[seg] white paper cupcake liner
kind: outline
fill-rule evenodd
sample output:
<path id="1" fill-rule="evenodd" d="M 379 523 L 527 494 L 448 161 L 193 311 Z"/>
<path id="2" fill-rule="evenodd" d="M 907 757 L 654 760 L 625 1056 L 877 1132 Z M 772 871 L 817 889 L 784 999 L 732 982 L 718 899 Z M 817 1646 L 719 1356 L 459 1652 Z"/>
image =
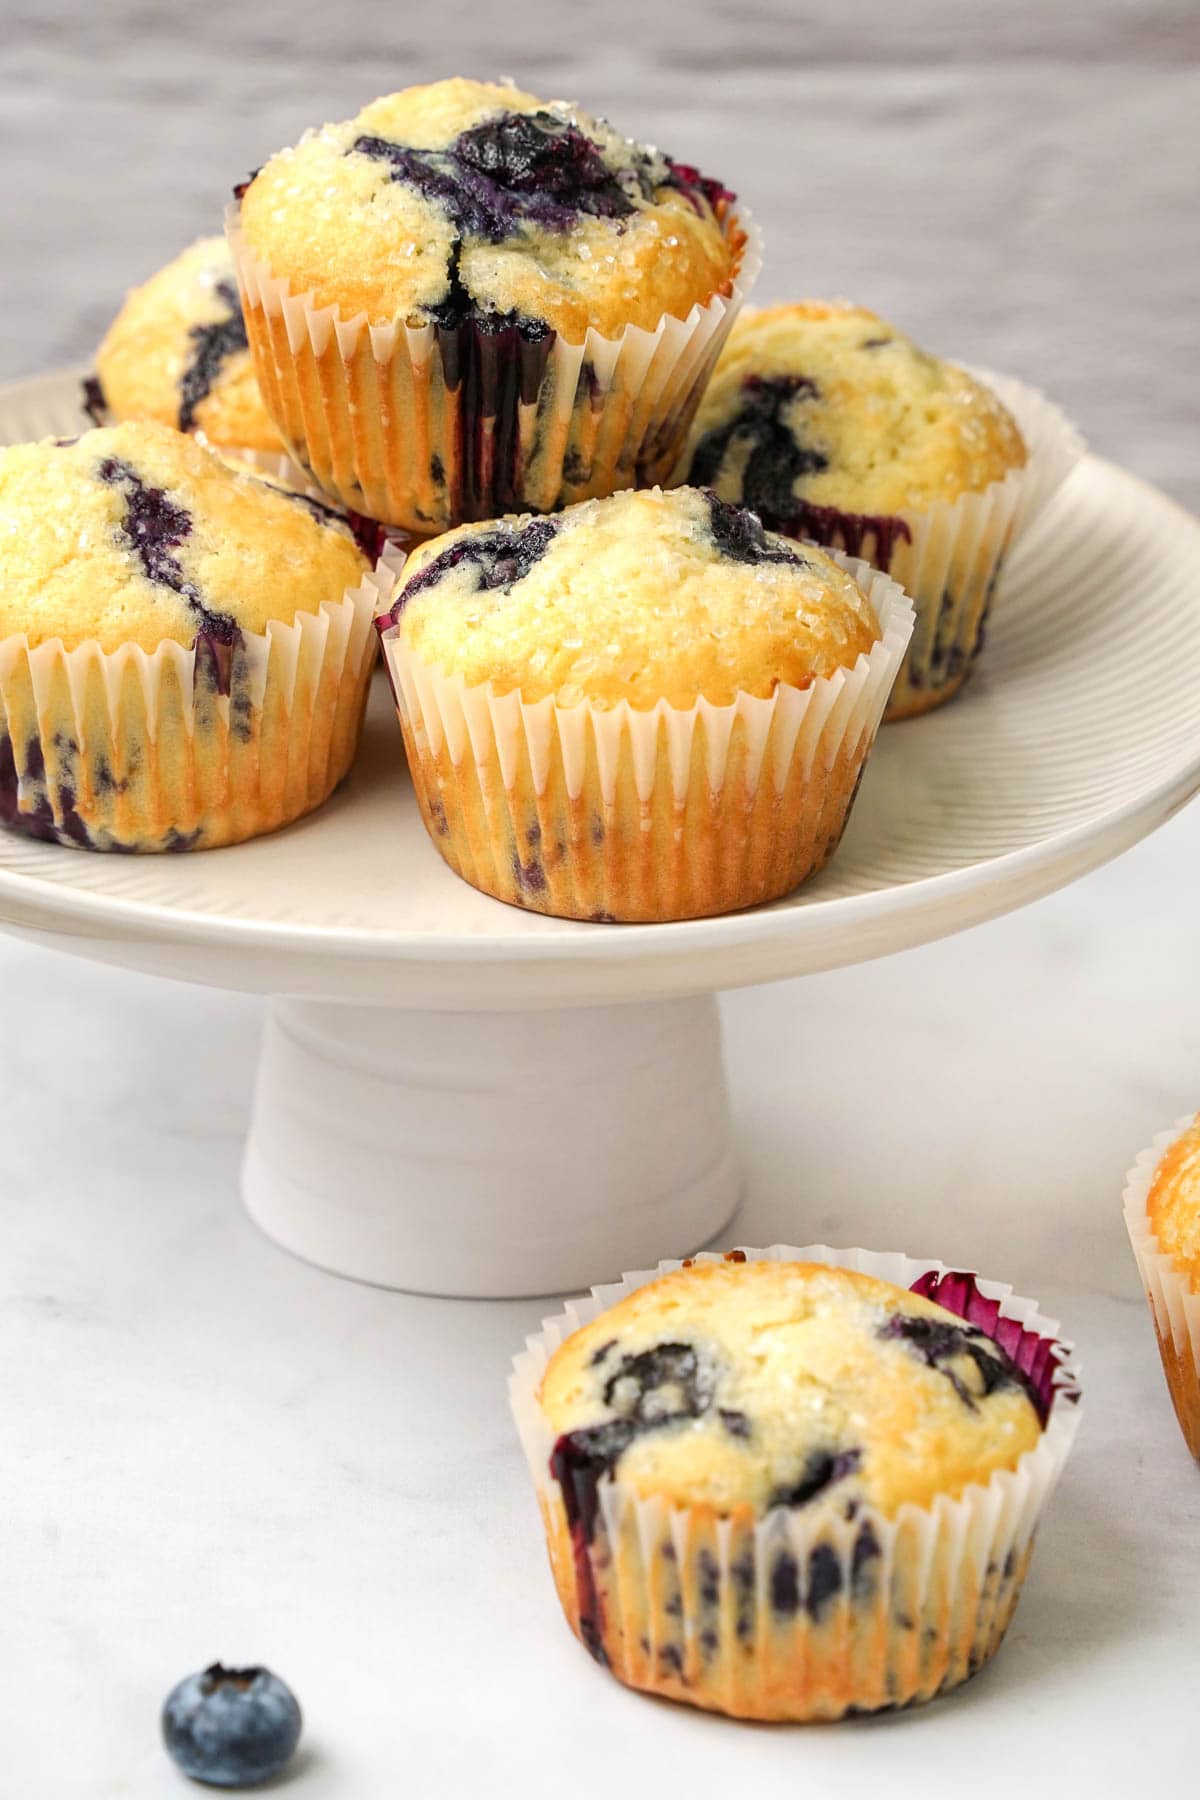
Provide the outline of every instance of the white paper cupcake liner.
<path id="1" fill-rule="evenodd" d="M 894 581 L 868 565 L 835 553 L 835 559 L 868 591 L 882 635 L 855 663 L 802 689 L 782 683 L 768 700 L 741 693 L 728 705 L 630 707 L 558 706 L 551 696 L 528 704 L 517 691 L 497 695 L 490 682 L 472 686 L 411 653 L 395 626 L 381 621 L 382 640 L 423 816 L 435 846 L 464 880 L 512 904 L 563 916 L 605 921 L 678 918 L 734 910 L 785 894 L 822 865 L 837 845 L 913 626 L 912 604 Z"/>
<path id="2" fill-rule="evenodd" d="M 956 692 L 969 675 L 981 650 L 993 597 L 1007 553 L 1035 520 L 1084 452 L 1084 440 L 1063 412 L 1040 392 L 1013 378 L 976 370 L 977 377 L 995 392 L 1017 421 L 1028 452 L 1026 463 L 980 491 L 970 492 L 921 512 L 902 514 L 911 537 L 897 539 L 888 569 L 913 597 L 917 618 L 913 641 L 887 711 L 889 720 L 928 711 Z"/>
<path id="3" fill-rule="evenodd" d="M 562 1489 L 551 1470 L 556 1441 L 537 1398 L 548 1361 L 565 1338 L 635 1289 L 682 1264 L 671 1260 L 599 1287 L 547 1320 L 514 1361 L 509 1387 L 512 1410 L 536 1490 L 558 1592 L 572 1630 L 620 1679 L 635 1687 L 742 1717 L 807 1720 L 906 1705 L 955 1686 L 977 1670 L 997 1648 L 1014 1608 L 1040 1518 L 1061 1472 L 1080 1420 L 1078 1371 L 1055 1323 L 1005 1286 L 956 1273 L 940 1262 L 863 1251 L 779 1245 L 730 1253 L 738 1260 L 802 1261 L 849 1268 L 926 1294 L 995 1337 L 1029 1377 L 1046 1410 L 1044 1434 L 1013 1468 L 926 1507 L 906 1505 L 889 1519 L 868 1506 L 847 1520 L 815 1506 L 776 1509 L 759 1520 L 645 1499 L 611 1475 L 594 1484 L 595 1532 L 572 1531 Z M 708 1252 L 688 1261 L 721 1261 Z"/>
<path id="4" fill-rule="evenodd" d="M 131 643 L 107 653 L 92 639 L 69 650 L 56 638 L 31 647 L 24 633 L 0 639 L 0 824 L 49 841 L 108 851 L 149 852 L 215 847 L 272 831 L 320 805 L 348 770 L 355 752 L 375 650 L 373 618 L 390 594 L 402 555 L 389 546 L 374 571 L 341 598 L 295 616 L 293 624 L 271 621 L 262 635 L 244 631 L 229 645 L 200 634 L 191 648 L 167 640 L 150 653 Z"/>
<path id="5" fill-rule="evenodd" d="M 760 233 L 744 206 L 730 210 L 724 224 L 738 255 L 728 294 L 716 293 L 682 319 L 665 314 L 653 331 L 632 325 L 611 339 L 590 328 L 582 344 L 552 333 L 532 342 L 515 327 L 488 332 L 474 322 L 452 329 L 369 323 L 364 313 L 344 320 L 336 306 L 316 307 L 311 293 L 298 295 L 248 249 L 235 203 L 225 216 L 256 372 L 268 411 L 296 460 L 347 508 L 421 535 L 516 510 L 551 511 L 569 502 L 667 478 L 724 339 L 761 266 Z"/>
<path id="6" fill-rule="evenodd" d="M 1147 1210 L 1149 1195 L 1160 1162 L 1179 1137 L 1195 1125 L 1195 1115 L 1187 1114 L 1153 1140 L 1152 1144 L 1139 1155 L 1127 1176 L 1123 1196 L 1123 1213 L 1132 1249 L 1152 1315 L 1167 1384 L 1184 1437 L 1193 1456 L 1200 1460 L 1200 1293 L 1194 1289 L 1187 1273 L 1164 1251 L 1150 1225 Z"/>

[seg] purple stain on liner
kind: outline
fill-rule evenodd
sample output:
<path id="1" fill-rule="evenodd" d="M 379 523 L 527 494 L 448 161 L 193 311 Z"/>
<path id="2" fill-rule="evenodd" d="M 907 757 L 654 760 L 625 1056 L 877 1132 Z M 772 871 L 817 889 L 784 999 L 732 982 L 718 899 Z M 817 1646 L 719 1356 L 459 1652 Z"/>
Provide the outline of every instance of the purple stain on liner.
<path id="1" fill-rule="evenodd" d="M 178 415 L 178 429 L 188 434 L 196 429 L 196 408 L 209 396 L 230 357 L 248 349 L 248 339 L 237 286 L 228 279 L 216 284 L 215 292 L 226 308 L 225 316 L 209 323 L 192 325 L 188 334 L 192 349 L 192 356 L 179 381 L 180 401 Z"/>
<path id="2" fill-rule="evenodd" d="M 808 567 L 805 558 L 789 545 L 768 543 L 761 521 L 753 511 L 721 500 L 709 490 L 706 494 L 710 511 L 710 530 L 717 550 L 724 558 L 748 565 L 787 564 L 799 568 Z"/>
<path id="3" fill-rule="evenodd" d="M 889 568 L 897 545 L 901 542 L 911 542 L 911 528 L 905 519 L 898 515 L 852 513 L 832 506 L 793 499 L 789 513 L 775 521 L 773 527 L 794 537 L 813 539 L 822 544 L 840 549 L 849 556 L 866 560 L 885 571 Z M 875 543 L 872 554 L 866 548 L 870 539 Z"/>
<path id="4" fill-rule="evenodd" d="M 975 1274 L 951 1270 L 941 1275 L 931 1270 L 912 1284 L 911 1291 L 932 1300 L 965 1320 L 994 1341 L 1022 1377 L 1044 1426 L 1058 1399 L 1077 1404 L 1081 1396 L 1077 1387 L 1060 1385 L 1055 1378 L 1067 1354 L 1062 1344 L 1022 1325 L 1019 1320 L 1001 1315 L 1001 1303 L 982 1294 Z"/>

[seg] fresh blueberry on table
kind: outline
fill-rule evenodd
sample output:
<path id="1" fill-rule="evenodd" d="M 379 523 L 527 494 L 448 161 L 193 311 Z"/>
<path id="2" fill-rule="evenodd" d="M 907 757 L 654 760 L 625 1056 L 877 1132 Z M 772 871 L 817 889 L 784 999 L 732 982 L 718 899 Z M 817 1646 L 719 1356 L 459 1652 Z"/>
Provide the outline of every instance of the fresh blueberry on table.
<path id="1" fill-rule="evenodd" d="M 198 1781 L 224 1788 L 252 1787 L 280 1772 L 292 1757 L 301 1735 L 302 1718 L 299 1706 L 287 1685 L 265 1668 L 228 1669 L 218 1663 L 179 1682 L 164 1702 L 161 1721 L 164 1744 L 182 1773 Z"/>

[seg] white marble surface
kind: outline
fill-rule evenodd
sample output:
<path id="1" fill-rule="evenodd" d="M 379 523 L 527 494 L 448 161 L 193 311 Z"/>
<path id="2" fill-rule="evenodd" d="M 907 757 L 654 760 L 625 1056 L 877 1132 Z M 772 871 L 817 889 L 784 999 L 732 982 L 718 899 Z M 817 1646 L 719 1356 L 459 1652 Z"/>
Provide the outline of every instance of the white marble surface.
<path id="1" fill-rule="evenodd" d="M 261 1013 L 259 1002 L 160 983 L 0 940 L 0 1182 L 6 1230 L 0 1265 L 0 1513 L 0 1792 L 25 1800 L 160 1800 L 182 1790 L 157 1747 L 157 1705 L 175 1677 L 214 1658 L 268 1660 L 293 1682 L 308 1716 L 307 1747 L 287 1790 L 301 1797 L 747 1794 L 903 1800 L 960 1784 L 976 1798 L 1193 1793 L 1200 1488 L 1169 1411 L 1117 1211 L 1123 1169 L 1157 1129 L 1200 1099 L 1194 903 L 1200 812 L 1196 807 L 1114 867 L 1016 917 L 880 965 L 729 997 L 724 1014 L 747 1184 L 742 1240 L 815 1237 L 932 1252 L 1014 1281 L 1058 1310 L 1083 1350 L 1089 1411 L 1006 1649 L 959 1697 L 892 1720 L 807 1731 L 742 1728 L 628 1696 L 593 1667 L 559 1620 L 503 1392 L 507 1358 L 542 1307 L 418 1300 L 336 1282 L 275 1252 L 240 1214 L 235 1185 Z M 217 219 L 228 184 L 314 117 L 341 115 L 383 88 L 461 68 L 578 96 L 728 178 L 752 198 L 769 237 L 763 295 L 843 290 L 879 305 L 934 345 L 1051 386 L 1102 449 L 1194 504 L 1200 496 L 1194 321 L 1200 17 L 1187 0 L 1029 0 L 819 8 L 777 0 L 658 9 L 612 0 L 598 19 L 540 0 L 207 4 L 9 0 L 0 37 L 0 149 L 5 159 L 0 374 L 17 376 L 88 354 L 125 287 Z"/>
<path id="2" fill-rule="evenodd" d="M 874 966 L 727 997 L 724 1018 L 748 1194 L 733 1235 L 746 1242 L 816 1238 L 933 1252 L 1010 1280 L 1047 1302 L 1082 1348 L 1088 1411 L 1009 1640 L 995 1665 L 958 1697 L 892 1720 L 809 1730 L 744 1728 L 624 1694 L 588 1661 L 560 1621 L 503 1392 L 508 1357 L 544 1306 L 422 1300 L 335 1281 L 275 1251 L 239 1212 L 235 1185 L 262 1004 L 104 969 L 1 941 L 0 1176 L 7 1225 L 0 1326 L 5 1428 L 0 1679 L 5 1723 L 3 1791 L 30 1800 L 158 1799 L 180 1790 L 156 1743 L 157 1704 L 176 1675 L 214 1659 L 266 1659 L 294 1682 L 308 1717 L 307 1749 L 287 1790 L 306 1797 L 655 1794 L 678 1791 L 857 1797 L 882 1781 L 893 1800 L 929 1793 L 932 1770 L 966 1771 L 976 1800 L 1136 1792 L 1149 1769 L 1162 1800 L 1192 1792 L 1200 1483 L 1171 1417 L 1118 1214 L 1122 1175 L 1138 1148 L 1199 1096 L 1192 876 L 1200 850 L 1200 809 L 1193 808 L 1119 863 L 1020 915 Z"/>

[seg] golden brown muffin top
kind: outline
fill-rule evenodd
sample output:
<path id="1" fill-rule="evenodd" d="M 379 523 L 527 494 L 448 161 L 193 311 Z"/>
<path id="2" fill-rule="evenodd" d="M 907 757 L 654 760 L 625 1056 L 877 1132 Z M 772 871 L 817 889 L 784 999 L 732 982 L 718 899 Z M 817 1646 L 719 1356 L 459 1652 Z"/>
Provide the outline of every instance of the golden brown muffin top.
<path id="1" fill-rule="evenodd" d="M 67 649 L 93 639 L 107 652 L 132 643 L 150 652 L 167 639 L 189 646 L 202 634 L 230 643 L 238 631 L 262 633 L 270 620 L 290 624 L 298 612 L 314 612 L 360 582 L 369 565 L 344 520 L 330 509 L 230 466 L 193 438 L 153 422 L 130 422 L 59 443 L 52 440 L 0 448 L 0 637 L 21 633 L 33 644 L 59 638 Z"/>
<path id="2" fill-rule="evenodd" d="M 1157 1166 L 1147 1199 L 1148 1222 L 1163 1251 L 1188 1278 L 1193 1289 L 1200 1289 L 1200 1119 L 1199 1115 L 1186 1130 L 1170 1145 Z"/>
<path id="3" fill-rule="evenodd" d="M 283 444 L 267 412 L 254 375 L 230 251 L 224 239 L 215 236 L 194 243 L 142 285 L 131 290 L 97 352 L 96 369 L 104 404 L 115 422 L 148 418 L 187 431 L 200 431 L 212 444 L 281 453 Z"/>
<path id="4" fill-rule="evenodd" d="M 472 315 L 511 316 L 530 333 L 556 332 L 581 343 L 590 326 L 611 337 L 631 323 L 652 329 L 665 313 L 681 317 L 731 283 L 734 253 L 718 218 L 731 195 L 695 172 L 565 103 L 545 103 L 513 86 L 458 79 L 408 89 L 376 100 L 350 121 L 323 126 L 270 159 L 241 194 L 240 224 L 248 249 L 297 294 L 311 293 L 316 306 L 335 305 L 346 320 L 363 313 L 371 321 L 456 326 Z"/>
<path id="5" fill-rule="evenodd" d="M 853 663 L 879 640 L 880 627 L 865 592 L 826 553 L 764 533 L 756 517 L 696 489 L 650 489 L 582 502 L 548 518 L 528 515 L 459 528 L 420 546 L 407 565 L 396 608 L 401 644 L 424 660 L 472 685 L 490 681 L 498 694 L 516 690 L 530 703 L 552 694 L 563 707 L 585 701 L 602 708 L 624 701 L 641 710 L 662 701 L 689 708 L 702 696 L 713 704 L 730 704 L 740 692 L 767 699 L 782 682 L 800 688 Z"/>
<path id="6" fill-rule="evenodd" d="M 891 1517 L 907 1502 L 925 1506 L 1014 1466 L 1040 1440 L 1041 1422 L 1026 1379 L 992 1338 L 927 1298 L 854 1271 L 807 1263 L 726 1262 L 684 1266 L 635 1291 L 568 1338 L 554 1353 L 544 1374 L 539 1404 L 567 1466 L 573 1457 L 606 1467 L 643 1497 L 662 1496 L 670 1505 L 710 1507 L 722 1514 L 746 1506 L 760 1516 L 775 1506 L 827 1506 L 848 1517 L 864 1503 Z"/>
<path id="7" fill-rule="evenodd" d="M 735 322 L 696 418 L 683 467 L 687 481 L 712 486 L 723 498 L 754 507 L 768 523 L 781 527 L 806 504 L 865 515 L 902 516 L 983 488 L 1026 461 L 1026 450 L 1017 424 L 995 395 L 961 368 L 933 357 L 871 311 L 847 303 L 812 301 L 742 312 Z"/>

